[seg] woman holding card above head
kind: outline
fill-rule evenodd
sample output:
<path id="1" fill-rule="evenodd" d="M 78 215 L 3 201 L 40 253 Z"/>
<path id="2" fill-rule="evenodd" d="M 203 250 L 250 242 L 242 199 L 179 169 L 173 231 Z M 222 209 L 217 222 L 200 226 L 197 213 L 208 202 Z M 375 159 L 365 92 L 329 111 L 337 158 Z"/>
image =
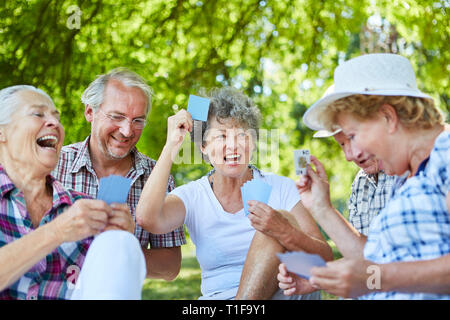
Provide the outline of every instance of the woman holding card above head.
<path id="1" fill-rule="evenodd" d="M 350 140 L 351 150 L 354 156 L 365 153 L 377 158 L 386 174 L 399 176 L 392 195 L 386 206 L 373 221 L 367 238 L 355 231 L 331 205 L 327 178 L 323 166 L 317 159 L 312 157 L 316 170 L 308 168 L 308 176 L 301 177 L 297 184 L 304 204 L 341 251 L 345 259 L 331 263 L 325 268 L 312 269 L 311 283 L 334 294 L 353 297 L 365 294 L 365 299 L 450 299 L 450 217 L 446 205 L 450 182 L 450 132 L 445 128 L 444 117 L 434 103 L 432 98 L 418 90 L 414 73 L 408 60 L 398 55 L 390 54 L 370 54 L 349 60 L 338 67 L 334 73 L 335 91 L 316 102 L 304 115 L 304 124 L 313 129 L 324 127 L 331 131 L 337 125 Z M 295 277 L 280 266 L 280 286 L 288 293 L 295 292 Z"/>
<path id="2" fill-rule="evenodd" d="M 277 292 L 276 273 L 278 261 L 274 253 L 286 250 L 300 250 L 319 254 L 326 260 L 332 259 L 332 252 L 313 220 L 302 206 L 294 182 L 290 179 L 261 171 L 249 163 L 256 146 L 260 117 L 259 110 L 247 96 L 235 89 L 227 88 L 212 90 L 209 96 L 210 103 L 207 121 L 193 121 L 191 114 L 183 110 L 168 119 L 168 131 L 166 144 L 143 190 L 136 212 L 137 222 L 151 233 L 164 233 L 186 224 L 191 238 L 196 246 L 197 257 L 202 270 L 202 283 L 201 288 L 204 299 L 254 299 L 284 298 L 281 292 Z M 188 131 L 206 159 L 214 168 L 204 177 L 177 188 L 166 196 L 165 189 L 173 161 L 178 153 L 185 136 Z M 264 189 L 266 183 L 271 189 L 268 204 L 257 201 L 249 201 L 248 218 L 245 213 L 241 187 L 250 180 L 255 187 Z M 319 298 L 319 292 L 314 293 L 296 298 Z M 309 285 L 302 293 L 310 293 L 316 290 Z"/>
<path id="3" fill-rule="evenodd" d="M 130 219 L 127 206 L 116 204 L 109 206 L 102 201 L 89 199 L 83 194 L 66 189 L 49 174 L 56 166 L 64 138 L 64 130 L 59 119 L 59 113 L 48 95 L 41 90 L 31 86 L 19 85 L 0 90 L 0 299 L 71 299 L 74 293 L 78 299 L 91 298 L 89 299 L 140 298 L 141 270 L 145 277 L 145 264 L 142 257 L 138 255 L 141 251 L 138 242 L 129 232 L 134 231 L 134 222 Z M 125 270 L 118 268 L 124 260 L 128 264 L 131 259 L 137 263 Z M 115 271 L 122 271 L 123 277 L 116 274 L 110 279 L 111 264 Z M 103 233 L 93 241 L 92 237 L 106 230 L 111 230 Z M 80 279 L 87 280 L 75 282 L 81 269 Z"/>

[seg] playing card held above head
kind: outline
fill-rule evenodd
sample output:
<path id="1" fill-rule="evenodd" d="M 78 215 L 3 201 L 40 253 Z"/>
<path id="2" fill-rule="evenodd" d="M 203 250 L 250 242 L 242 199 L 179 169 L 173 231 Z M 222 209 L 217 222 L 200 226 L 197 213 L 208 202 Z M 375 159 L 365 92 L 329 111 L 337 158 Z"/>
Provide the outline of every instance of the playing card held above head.
<path id="1" fill-rule="evenodd" d="M 187 110 L 192 116 L 193 120 L 207 121 L 209 109 L 210 100 L 207 98 L 196 96 L 191 94 L 189 97 L 188 105 Z"/>

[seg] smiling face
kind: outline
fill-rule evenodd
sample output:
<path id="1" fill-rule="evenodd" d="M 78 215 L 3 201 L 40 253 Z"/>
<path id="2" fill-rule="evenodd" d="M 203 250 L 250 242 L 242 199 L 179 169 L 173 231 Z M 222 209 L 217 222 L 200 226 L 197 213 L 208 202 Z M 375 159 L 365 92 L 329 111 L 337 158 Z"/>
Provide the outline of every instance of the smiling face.
<path id="1" fill-rule="evenodd" d="M 30 171 L 38 170 L 45 175 L 49 174 L 54 168 L 58 162 L 59 154 L 63 144 L 64 138 L 64 130 L 60 122 L 59 114 L 52 101 L 43 95 L 37 92 L 29 90 L 23 90 L 16 93 L 17 97 L 18 108 L 11 116 L 11 122 L 6 125 L 0 127 L 0 141 L 2 145 L 2 158 Z"/>
<path id="2" fill-rule="evenodd" d="M 208 156 L 209 160 L 216 170 L 218 172 L 227 177 L 238 177 L 245 173 L 248 167 L 252 153 L 255 148 L 255 136 L 252 132 L 252 130 L 248 130 L 239 125 L 231 119 L 220 120 L 214 119 L 210 122 L 210 126 L 206 133 L 206 141 L 201 151 Z"/>
<path id="3" fill-rule="evenodd" d="M 379 167 L 378 160 L 374 156 L 362 151 L 359 149 L 355 148 L 355 154 L 352 150 L 350 140 L 342 131 L 334 135 L 334 138 L 338 143 L 341 147 L 345 155 L 346 161 L 352 161 L 359 167 L 367 174 L 375 174 L 379 172 Z"/>
<path id="4" fill-rule="evenodd" d="M 337 124 L 342 128 L 343 132 L 349 139 L 352 153 L 357 157 L 361 154 L 361 159 L 367 159 L 374 158 L 378 159 L 378 163 L 379 169 L 384 171 L 387 175 L 402 175 L 408 168 L 408 162 L 405 156 L 402 147 L 405 145 L 399 144 L 396 140 L 392 130 L 392 121 L 388 120 L 382 113 L 377 113 L 373 118 L 367 119 L 360 119 L 347 112 L 341 112 L 337 117 Z"/>
<path id="5" fill-rule="evenodd" d="M 140 88 L 132 87 L 128 87 L 117 80 L 112 79 L 108 83 L 105 89 L 103 102 L 95 113 L 91 106 L 87 105 L 85 111 L 86 119 L 92 124 L 91 129 L 92 133 L 91 137 L 90 146 L 91 151 L 94 155 L 103 157 L 109 160 L 116 160 L 126 158 L 137 143 L 142 133 L 143 128 L 133 125 L 132 121 L 136 119 L 146 120 L 147 98 Z M 127 118 L 120 122 L 114 120 L 116 117 Z"/>

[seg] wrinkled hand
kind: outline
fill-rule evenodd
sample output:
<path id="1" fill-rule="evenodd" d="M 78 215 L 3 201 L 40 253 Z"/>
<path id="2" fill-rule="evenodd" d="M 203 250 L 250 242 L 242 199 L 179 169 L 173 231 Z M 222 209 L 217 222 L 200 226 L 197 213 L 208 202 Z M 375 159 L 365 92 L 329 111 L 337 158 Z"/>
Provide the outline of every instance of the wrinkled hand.
<path id="1" fill-rule="evenodd" d="M 127 204 L 112 203 L 111 205 L 112 211 L 108 218 L 108 224 L 104 231 L 111 230 L 122 230 L 127 231 L 134 234 L 135 227 L 135 223 L 131 213 L 130 212 Z"/>
<path id="2" fill-rule="evenodd" d="M 328 178 L 321 162 L 315 157 L 311 155 L 311 161 L 317 170 L 315 172 L 309 165 L 307 169 L 307 175 L 302 175 L 296 183 L 297 188 L 300 194 L 302 203 L 306 209 L 310 212 L 313 217 L 320 213 L 322 209 L 332 207 L 330 197 Z"/>
<path id="3" fill-rule="evenodd" d="M 109 216 L 113 209 L 103 201 L 99 200 L 83 199 L 77 200 L 77 201 L 54 220 L 51 222 L 56 235 L 61 242 L 67 242 L 78 241 L 97 234 L 103 231 L 107 225 Z"/>
<path id="4" fill-rule="evenodd" d="M 369 284 L 368 281 L 369 277 L 376 277 L 377 275 L 370 267 L 375 269 L 380 267 L 371 261 L 360 259 L 356 260 L 343 258 L 338 260 L 327 263 L 326 267 L 315 267 L 311 269 L 312 276 L 310 279 L 310 283 L 332 294 L 346 298 L 352 298 L 366 294 L 370 292 Z M 381 277 L 378 282 L 381 284 Z M 374 285 L 371 281 L 370 285 Z"/>
<path id="5" fill-rule="evenodd" d="M 309 294 L 317 290 L 317 288 L 314 288 L 308 280 L 300 277 L 295 274 L 288 271 L 285 264 L 281 263 L 279 266 L 279 272 L 277 276 L 279 283 L 279 288 L 283 290 L 284 295 L 289 296 L 296 294 L 297 295 Z"/>
<path id="6" fill-rule="evenodd" d="M 282 235 L 285 234 L 288 229 L 292 227 L 288 220 L 279 212 L 273 209 L 269 206 L 261 202 L 253 200 L 249 200 L 249 218 L 252 226 L 257 230 L 268 236 L 275 238 L 279 240 Z"/>
<path id="7" fill-rule="evenodd" d="M 168 118 L 168 124 L 167 133 L 166 146 L 172 150 L 174 154 L 173 156 L 177 154 L 183 142 L 187 132 L 192 131 L 193 127 L 193 120 L 191 114 L 182 108 L 178 113 Z"/>

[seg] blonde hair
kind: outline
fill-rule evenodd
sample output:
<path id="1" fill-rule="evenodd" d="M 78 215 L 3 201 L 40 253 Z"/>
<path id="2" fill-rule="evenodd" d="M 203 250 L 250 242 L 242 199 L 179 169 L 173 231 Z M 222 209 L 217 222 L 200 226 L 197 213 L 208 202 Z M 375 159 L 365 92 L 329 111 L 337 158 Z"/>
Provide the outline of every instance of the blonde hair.
<path id="1" fill-rule="evenodd" d="M 331 130 L 335 127 L 338 114 L 343 112 L 347 112 L 362 119 L 369 119 L 374 117 L 376 113 L 382 105 L 387 104 L 391 105 L 395 110 L 400 121 L 405 127 L 410 128 L 414 127 L 418 129 L 429 129 L 437 125 L 443 125 L 445 120 L 442 112 L 434 103 L 432 99 L 404 96 L 390 96 L 368 95 L 357 94 L 342 98 L 329 105 L 324 113 L 324 125 L 327 130 Z"/>

